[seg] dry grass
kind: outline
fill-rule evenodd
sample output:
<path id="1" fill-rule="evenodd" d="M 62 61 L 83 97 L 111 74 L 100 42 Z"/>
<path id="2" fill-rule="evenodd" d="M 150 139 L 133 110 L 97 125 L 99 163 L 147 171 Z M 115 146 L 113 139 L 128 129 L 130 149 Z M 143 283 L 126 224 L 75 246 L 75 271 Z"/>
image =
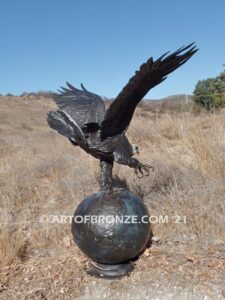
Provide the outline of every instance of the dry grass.
<path id="1" fill-rule="evenodd" d="M 50 100 L 40 99 L 7 98 L 1 97 L 0 102 L 0 216 L 1 220 L 0 237 L 0 261 L 2 267 L 24 264 L 31 265 L 39 262 L 42 266 L 47 263 L 74 259 L 79 258 L 81 254 L 71 241 L 70 224 L 46 223 L 40 223 L 38 218 L 42 215 L 71 215 L 78 204 L 85 196 L 98 190 L 98 176 L 99 168 L 98 161 L 70 144 L 66 139 L 57 134 L 48 127 L 45 119 L 47 111 L 54 106 Z M 154 114 L 141 107 L 137 111 L 128 133 L 130 141 L 139 145 L 140 151 L 140 161 L 152 164 L 155 168 L 155 172 L 143 179 L 137 179 L 132 170 L 127 167 L 116 165 L 114 172 L 118 174 L 121 179 L 126 181 L 130 190 L 141 196 L 148 207 L 151 214 L 155 216 L 169 217 L 168 222 L 153 224 L 153 232 L 163 241 L 180 242 L 205 245 L 223 243 L 225 242 L 224 230 L 225 226 L 225 198 L 225 117 L 224 113 L 210 114 L 203 113 L 196 115 L 189 112 Z M 181 216 L 180 223 L 175 222 L 177 216 Z"/>

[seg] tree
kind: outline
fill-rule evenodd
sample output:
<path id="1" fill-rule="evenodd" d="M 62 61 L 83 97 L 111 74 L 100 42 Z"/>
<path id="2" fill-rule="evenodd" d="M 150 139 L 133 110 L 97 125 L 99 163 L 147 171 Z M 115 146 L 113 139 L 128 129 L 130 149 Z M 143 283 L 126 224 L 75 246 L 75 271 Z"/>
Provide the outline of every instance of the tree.
<path id="1" fill-rule="evenodd" d="M 214 78 L 209 78 L 205 80 L 199 80 L 197 84 L 194 91 L 194 96 L 193 100 L 198 104 L 199 104 L 207 109 L 211 109 L 212 107 L 216 108 L 225 107 L 225 71 L 218 76 Z"/>

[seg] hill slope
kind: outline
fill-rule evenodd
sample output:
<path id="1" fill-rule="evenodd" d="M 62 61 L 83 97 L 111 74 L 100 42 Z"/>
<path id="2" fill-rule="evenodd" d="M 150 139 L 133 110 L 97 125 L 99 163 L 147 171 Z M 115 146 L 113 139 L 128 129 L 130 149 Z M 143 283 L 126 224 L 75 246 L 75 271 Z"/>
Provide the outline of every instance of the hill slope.
<path id="1" fill-rule="evenodd" d="M 60 216 L 71 216 L 79 203 L 85 196 L 98 190 L 99 162 L 74 146 L 47 126 L 46 113 L 55 106 L 50 99 L 31 99 L 16 97 L 0 97 L 0 217 L 1 221 L 0 234 L 0 259 L 1 263 L 0 282 L 0 299 L 99 299 L 169 299 L 207 299 L 222 299 L 225 292 L 224 279 L 225 255 L 224 217 L 225 171 L 225 143 L 224 138 L 225 118 L 223 113 L 193 115 L 189 112 L 156 114 L 144 109 L 146 104 L 140 107 L 137 111 L 128 132 L 130 141 L 139 145 L 140 151 L 140 161 L 151 164 L 155 167 L 155 172 L 143 179 L 138 179 L 132 170 L 127 167 L 116 165 L 114 172 L 126 183 L 130 190 L 142 198 L 155 220 L 161 215 L 165 220 L 160 219 L 152 225 L 155 241 L 135 263 L 136 267 L 130 277 L 115 281 L 107 281 L 90 277 L 84 272 L 87 259 L 74 244 L 71 237 L 69 219 L 64 223 L 60 221 Z M 59 218 L 53 222 L 53 215 Z"/>

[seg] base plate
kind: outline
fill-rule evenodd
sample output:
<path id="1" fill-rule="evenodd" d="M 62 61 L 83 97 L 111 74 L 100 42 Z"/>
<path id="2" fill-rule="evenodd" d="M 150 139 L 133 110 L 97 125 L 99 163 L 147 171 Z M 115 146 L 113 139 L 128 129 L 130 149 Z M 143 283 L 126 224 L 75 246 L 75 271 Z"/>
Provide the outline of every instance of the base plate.
<path id="1" fill-rule="evenodd" d="M 120 264 L 115 264 L 113 265 L 90 262 L 86 268 L 87 273 L 93 276 L 109 279 L 119 278 L 124 276 L 129 275 L 129 274 L 133 269 L 134 268 L 132 263 L 131 262 Z"/>

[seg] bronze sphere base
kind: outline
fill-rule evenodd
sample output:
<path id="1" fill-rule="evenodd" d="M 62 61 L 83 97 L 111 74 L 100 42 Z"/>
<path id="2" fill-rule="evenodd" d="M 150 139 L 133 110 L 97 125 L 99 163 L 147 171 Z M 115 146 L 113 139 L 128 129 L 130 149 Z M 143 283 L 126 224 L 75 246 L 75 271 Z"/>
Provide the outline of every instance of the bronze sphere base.
<path id="1" fill-rule="evenodd" d="M 100 192 L 90 195 L 83 200 L 76 209 L 72 223 L 72 232 L 74 240 L 77 245 L 87 257 L 91 258 L 92 263 L 89 263 L 87 270 L 89 274 L 100 277 L 113 279 L 127 275 L 132 271 L 133 267 L 132 261 L 143 251 L 149 241 L 150 233 L 150 227 L 148 211 L 142 200 L 128 190 L 114 190 L 111 192 Z M 85 222 L 85 217 L 88 217 Z M 95 216 L 95 219 L 90 219 Z"/>

